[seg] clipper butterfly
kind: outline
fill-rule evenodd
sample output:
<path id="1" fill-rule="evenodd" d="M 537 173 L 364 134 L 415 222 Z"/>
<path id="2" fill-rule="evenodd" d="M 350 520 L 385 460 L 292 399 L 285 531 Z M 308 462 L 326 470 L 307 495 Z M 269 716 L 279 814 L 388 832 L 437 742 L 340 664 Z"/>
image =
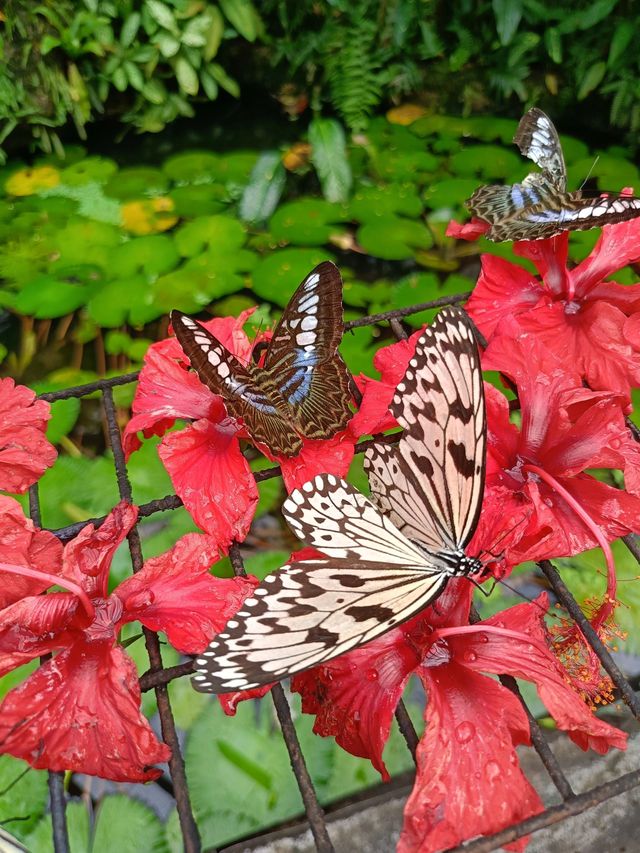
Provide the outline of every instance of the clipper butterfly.
<path id="1" fill-rule="evenodd" d="M 405 431 L 396 447 L 379 444 L 368 451 L 366 460 L 372 492 L 371 500 L 334 475 L 320 475 L 289 495 L 282 512 L 295 535 L 325 556 L 291 564 L 268 576 L 195 663 L 194 687 L 201 692 L 222 693 L 276 681 L 329 660 L 374 639 L 427 607 L 442 591 L 451 577 L 480 572 L 483 563 L 463 552 L 478 522 L 484 487 L 486 426 L 482 379 L 477 347 L 469 320 L 461 309 L 445 309 L 421 336 L 402 382 L 398 386 L 390 409 Z"/>
<path id="2" fill-rule="evenodd" d="M 345 427 L 352 414 L 350 407 L 350 375 L 338 351 L 343 331 L 342 280 L 337 267 L 329 262 L 322 262 L 304 279 L 287 305 L 268 345 L 262 367 L 251 363 L 243 364 L 221 343 L 197 321 L 176 310 L 171 312 L 171 320 L 178 340 L 200 379 L 214 393 L 223 397 L 228 414 L 242 422 L 253 439 L 264 444 L 276 455 L 296 456 L 302 446 L 302 438 L 327 439 Z"/>
<path id="3" fill-rule="evenodd" d="M 567 175 L 561 146 L 556 129 L 547 115 L 535 107 L 528 111 L 520 121 L 514 140 L 521 152 L 541 168 L 541 172 L 529 174 L 521 184 L 481 186 L 466 203 L 473 214 L 492 225 L 486 235 L 492 241 L 519 240 L 534 240 L 548 238 L 567 230 L 583 230 L 624 221 L 640 216 L 640 198 L 616 194 L 585 198 L 582 191 L 566 192 Z"/>

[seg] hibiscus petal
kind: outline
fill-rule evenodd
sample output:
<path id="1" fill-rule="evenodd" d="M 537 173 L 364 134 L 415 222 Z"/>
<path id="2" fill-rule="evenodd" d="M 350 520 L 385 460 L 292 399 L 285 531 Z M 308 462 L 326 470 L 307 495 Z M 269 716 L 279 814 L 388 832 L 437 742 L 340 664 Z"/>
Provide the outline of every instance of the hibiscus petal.
<path id="1" fill-rule="evenodd" d="M 520 604 L 503 611 L 475 626 L 479 633 L 470 633 L 456 637 L 448 635 L 447 642 L 454 657 L 470 669 L 499 674 L 509 674 L 535 683 L 540 697 L 560 728 L 567 731 L 572 740 L 583 749 L 591 748 L 603 755 L 611 747 L 626 749 L 627 735 L 594 715 L 578 695 L 568 684 L 565 670 L 548 648 L 544 616 L 548 606 L 547 596 L 543 592 L 534 603 Z M 531 643 L 523 642 L 515 638 L 495 633 L 482 633 L 482 625 L 490 625 L 521 633 L 531 638 Z"/>
<path id="2" fill-rule="evenodd" d="M 185 654 L 196 654 L 204 650 L 214 635 L 223 629 L 226 623 L 240 608 L 244 600 L 251 595 L 259 581 L 252 576 L 221 579 L 209 574 L 209 568 L 219 557 L 218 543 L 214 537 L 198 534 L 186 534 L 166 553 L 146 561 L 142 570 L 119 585 L 114 593 L 123 603 L 122 623 L 137 620 L 153 631 L 164 631 L 171 644 Z"/>
<path id="3" fill-rule="evenodd" d="M 181 431 L 166 435 L 159 448 L 159 454 L 171 478 L 174 488 L 198 526 L 216 539 L 219 548 L 226 553 L 232 540 L 243 540 L 249 529 L 258 499 L 258 490 L 247 460 L 241 452 L 237 439 L 237 428 L 230 420 L 217 425 L 201 419 Z"/>
<path id="4" fill-rule="evenodd" d="M 37 529 L 30 520 L 25 517 L 20 504 L 12 498 L 0 496 L 0 562 L 29 567 L 51 574 L 61 574 L 62 564 L 62 544 L 52 533 Z M 0 571 L 0 609 L 28 595 L 34 595 L 43 591 L 50 585 L 46 582 L 20 576 L 7 572 Z"/>
<path id="5" fill-rule="evenodd" d="M 561 294 L 566 291 L 568 282 L 568 272 L 566 266 L 568 254 L 569 231 L 548 239 L 529 241 L 520 241 L 513 244 L 515 253 L 532 261 L 537 268 L 543 280 L 545 286 L 555 294 Z"/>
<path id="6" fill-rule="evenodd" d="M 537 793 L 520 769 L 515 746 L 529 742 L 529 725 L 521 704 L 512 693 L 491 679 L 472 672 L 465 666 L 452 662 L 444 665 L 420 668 L 419 673 L 429 694 L 426 712 L 427 729 L 418 746 L 416 782 L 405 808 L 403 829 L 398 846 L 398 853 L 429 853 L 452 847 L 469 838 L 493 833 L 542 811 L 544 807 Z M 523 849 L 527 839 L 522 839 L 515 849 Z"/>
<path id="7" fill-rule="evenodd" d="M 57 457 L 57 450 L 46 438 L 46 425 L 50 417 L 50 406 L 48 402 L 37 400 L 34 392 L 26 386 L 16 385 L 12 378 L 0 379 L 0 488 L 15 493 L 23 493 L 42 476 L 45 470 L 51 466 Z"/>
<path id="8" fill-rule="evenodd" d="M 70 770 L 122 782 L 143 782 L 158 778 L 162 772 L 150 765 L 168 760 L 171 754 L 169 747 L 158 741 L 148 722 L 140 712 L 140 690 L 135 665 L 119 646 L 112 647 L 110 643 L 77 643 L 39 668 L 21 685 L 8 693 L 0 707 L 0 742 L 2 752 L 25 760 L 34 767 L 58 771 Z"/>
<path id="9" fill-rule="evenodd" d="M 472 294 L 464 307 L 487 340 L 492 336 L 498 324 L 503 318 L 521 314 L 530 311 L 533 307 L 546 304 L 549 298 L 536 279 L 524 269 L 501 258 L 491 255 L 483 255 L 481 272 Z"/>
<path id="10" fill-rule="evenodd" d="M 99 528 L 89 525 L 85 526 L 75 538 L 65 545 L 63 555 L 63 575 L 81 585 L 91 598 L 106 598 L 109 570 L 114 553 L 136 522 L 138 515 L 138 508 L 122 500 L 111 512 Z"/>
<path id="11" fill-rule="evenodd" d="M 640 259 L 640 220 L 635 219 L 603 227 L 601 235 L 591 254 L 569 273 L 575 291 L 578 296 L 585 296 L 598 284 L 618 270 Z"/>
<path id="12" fill-rule="evenodd" d="M 292 458 L 276 458 L 280 465 L 285 486 L 288 492 L 300 487 L 306 482 L 313 479 L 317 474 L 328 473 L 340 477 L 346 476 L 354 456 L 354 439 L 351 431 L 347 429 L 327 440 L 304 440 L 302 449 L 298 455 Z"/>
<path id="13" fill-rule="evenodd" d="M 490 224 L 478 218 L 474 218 L 469 222 L 463 223 L 459 223 L 455 220 L 451 220 L 448 225 L 445 234 L 446 236 L 467 241 L 475 241 L 484 235 L 490 229 Z"/>
<path id="14" fill-rule="evenodd" d="M 36 595 L 26 597 L 0 611 L 0 677 L 20 665 L 37 657 L 62 648 L 68 643 L 68 638 L 64 636 L 63 632 L 75 615 L 78 605 L 78 597 L 69 593 L 54 593 L 44 596 Z"/>

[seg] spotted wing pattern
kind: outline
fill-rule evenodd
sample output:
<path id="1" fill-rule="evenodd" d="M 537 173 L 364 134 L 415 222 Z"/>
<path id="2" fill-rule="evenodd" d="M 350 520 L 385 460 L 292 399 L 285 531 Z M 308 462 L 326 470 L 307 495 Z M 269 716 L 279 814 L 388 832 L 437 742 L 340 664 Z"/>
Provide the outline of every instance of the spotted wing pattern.
<path id="1" fill-rule="evenodd" d="M 591 198 L 585 197 L 581 191 L 566 192 L 566 169 L 561 146 L 556 129 L 547 115 L 535 107 L 522 118 L 514 139 L 521 152 L 542 169 L 541 173 L 530 173 L 521 184 L 481 186 L 466 203 L 473 214 L 492 225 L 485 236 L 494 241 L 546 239 L 567 230 L 583 230 L 624 221 L 640 216 L 640 199 L 626 195 L 612 194 Z"/>
<path id="2" fill-rule="evenodd" d="M 268 576 L 195 663 L 194 687 L 199 691 L 219 693 L 246 689 L 281 679 L 331 659 L 369 641 L 415 615 L 441 593 L 450 575 L 438 561 L 407 540 L 364 496 L 347 483 L 331 475 L 321 475 L 292 493 L 282 510 L 295 535 L 323 550 L 326 558 L 293 563 Z"/>
<path id="3" fill-rule="evenodd" d="M 245 365 L 235 358 L 222 343 L 197 321 L 174 309 L 171 314 L 172 324 L 177 338 L 202 382 L 215 394 L 222 396 L 229 415 L 243 422 L 254 440 L 266 444 L 275 454 L 294 455 L 301 449 L 302 442 L 293 425 L 287 405 L 269 379 L 256 367 L 250 363 Z"/>
<path id="4" fill-rule="evenodd" d="M 225 346 L 195 320 L 178 311 L 171 312 L 172 323 L 180 344 L 200 378 L 214 393 L 222 396 L 230 416 L 241 419 L 254 440 L 266 444 L 275 455 L 295 456 L 303 446 L 301 436 L 317 439 L 329 438 L 344 427 L 351 416 L 348 371 L 338 352 L 343 330 L 342 309 L 342 282 L 337 267 L 325 261 L 314 269 L 304 280 L 285 309 L 266 352 L 264 367 L 240 363 Z"/>
<path id="5" fill-rule="evenodd" d="M 419 339 L 414 355 L 392 401 L 391 412 L 405 430 L 397 446 L 376 444 L 366 452 L 365 463 L 374 502 L 408 538 L 419 542 L 434 552 L 445 551 L 456 552 L 468 543 L 478 522 L 484 487 L 486 444 L 486 420 L 480 360 L 472 326 L 467 316 L 460 308 L 443 309 Z"/>
<path id="6" fill-rule="evenodd" d="M 292 415 L 300 434 L 313 439 L 323 438 L 344 428 L 351 416 L 350 407 L 349 374 L 338 352 L 343 330 L 342 281 L 337 267 L 329 262 L 323 262 L 308 275 L 294 294 L 275 329 L 265 360 L 265 370 L 269 372 L 280 393 L 292 409 Z"/>

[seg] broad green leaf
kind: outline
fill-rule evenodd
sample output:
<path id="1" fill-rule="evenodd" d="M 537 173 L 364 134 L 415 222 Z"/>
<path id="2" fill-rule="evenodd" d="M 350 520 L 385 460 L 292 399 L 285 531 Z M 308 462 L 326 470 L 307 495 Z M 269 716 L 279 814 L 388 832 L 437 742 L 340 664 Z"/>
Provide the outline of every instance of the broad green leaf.
<path id="1" fill-rule="evenodd" d="M 239 217 L 248 223 L 260 223 L 265 221 L 270 217 L 277 206 L 285 186 L 286 180 L 286 173 L 279 152 L 264 152 L 260 157 L 252 170 L 249 182 L 246 186 L 239 205 Z"/>
<path id="2" fill-rule="evenodd" d="M 521 0 L 491 0 L 496 21 L 496 27 L 501 44 L 506 45 L 510 44 L 518 28 L 522 15 L 522 4 Z"/>
<path id="3" fill-rule="evenodd" d="M 637 31 L 635 23 L 629 20 L 621 20 L 617 25 L 609 46 L 609 52 L 606 65 L 610 68 L 616 64 L 618 60 L 624 56 L 631 42 Z"/>
<path id="4" fill-rule="evenodd" d="M 199 85 L 199 81 L 197 73 L 185 58 L 181 56 L 177 58 L 174 67 L 178 84 L 183 91 L 189 95 L 194 96 L 198 93 Z"/>
<path id="5" fill-rule="evenodd" d="M 262 24 L 259 15 L 250 0 L 219 0 L 219 4 L 225 16 L 237 31 L 242 36 L 250 42 L 255 41 L 262 28 Z"/>
<path id="6" fill-rule="evenodd" d="M 154 20 L 164 28 L 174 33 L 178 33 L 178 28 L 174 17 L 170 8 L 159 0 L 145 0 L 145 6 Z"/>
<path id="7" fill-rule="evenodd" d="M 101 801 L 96 813 L 96 822 L 91 853 L 112 853 L 116 850 L 120 853 L 138 853 L 142 850 L 152 853 L 164 853 L 167 849 L 163 825 L 153 811 L 146 805 L 123 794 L 105 796 Z"/>
<path id="8" fill-rule="evenodd" d="M 47 773 L 43 770 L 35 770 L 24 762 L 8 755 L 1 755 L 0 760 L 0 810 L 0 824 L 4 826 L 20 839 L 26 838 L 44 813 L 48 802 Z"/>
<path id="9" fill-rule="evenodd" d="M 74 853 L 91 853 L 90 836 L 90 820 L 87 806 L 84 802 L 70 801 L 67 805 L 65 814 L 69 838 L 69 848 Z M 52 841 L 53 836 L 51 817 L 48 813 L 41 820 L 26 840 L 30 853 L 52 853 L 53 848 Z M 42 771 L 44 777 L 46 771 Z"/>
<path id="10" fill-rule="evenodd" d="M 122 46 L 127 47 L 132 44 L 140 25 L 141 17 L 138 12 L 132 12 L 124 21 L 120 34 L 120 42 Z"/>
<path id="11" fill-rule="evenodd" d="M 583 78 L 577 92 L 577 100 L 584 100 L 593 90 L 597 88 L 604 78 L 607 69 L 606 62 L 597 62 L 590 66 Z"/>
<path id="12" fill-rule="evenodd" d="M 352 175 L 347 155 L 345 134 L 342 125 L 334 119 L 324 119 L 316 118 L 310 123 L 308 135 L 312 150 L 311 160 L 316 169 L 326 199 L 331 202 L 347 202 L 352 184 Z"/>

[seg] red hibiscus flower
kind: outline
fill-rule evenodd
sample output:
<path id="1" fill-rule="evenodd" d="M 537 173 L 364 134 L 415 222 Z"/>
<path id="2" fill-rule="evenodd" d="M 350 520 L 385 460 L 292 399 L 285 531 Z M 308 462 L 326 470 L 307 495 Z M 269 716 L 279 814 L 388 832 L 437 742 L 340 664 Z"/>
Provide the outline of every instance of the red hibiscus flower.
<path id="1" fill-rule="evenodd" d="M 139 573 L 120 584 L 110 596 L 107 589 L 109 566 L 114 553 L 137 519 L 137 509 L 123 502 L 116 507 L 97 531 L 91 524 L 63 548 L 55 548 L 53 535 L 40 530 L 36 536 L 25 519 L 23 535 L 17 537 L 13 555 L 7 538 L 2 544 L 0 570 L 38 582 L 37 590 L 56 584 L 69 591 L 42 595 L 30 594 L 0 611 L 0 675 L 35 657 L 53 652 L 54 656 L 6 696 L 0 707 L 0 750 L 25 760 L 38 769 L 72 770 L 119 781 L 145 781 L 157 778 L 162 772 L 151 765 L 169 759 L 170 748 L 159 742 L 140 710 L 140 692 L 135 665 L 116 640 L 122 625 L 135 620 L 154 630 L 164 630 L 172 643 L 185 654 L 202 652 L 210 636 L 220 630 L 258 582 L 250 578 L 221 580 L 209 575 L 209 566 L 219 556 L 214 538 L 194 533 L 183 537 L 168 553 L 148 561 Z M 44 572 L 45 553 L 51 563 Z"/>
<path id="2" fill-rule="evenodd" d="M 491 386 L 486 386 L 489 435 L 487 463 L 487 494 L 499 489 L 502 516 L 510 518 L 525 505 L 530 511 L 528 525 L 511 554 L 512 562 L 573 555 L 613 540 L 630 532 L 640 530 L 640 497 L 602 482 L 583 472 L 592 468 L 619 468 L 625 470 L 625 479 L 633 491 L 637 491 L 640 466 L 640 453 L 624 422 L 625 397 L 621 394 L 590 390 L 582 387 L 579 373 L 572 370 L 571 363 L 561 363 L 539 338 L 523 328 L 519 318 L 504 321 L 484 354 L 483 367 L 500 371 L 510 377 L 517 386 L 521 409 L 521 429 L 510 422 L 507 399 Z"/>
<path id="3" fill-rule="evenodd" d="M 200 528 L 215 537 L 221 550 L 226 553 L 231 542 L 244 540 L 251 523 L 258 498 L 257 487 L 249 465 L 240 448 L 239 439 L 251 439 L 246 431 L 233 419 L 228 417 L 221 397 L 213 394 L 188 367 L 189 363 L 176 338 L 172 337 L 149 347 L 133 403 L 134 416 L 125 428 L 124 443 L 127 456 L 141 445 L 136 433 L 140 431 L 146 436 L 163 435 L 179 418 L 191 421 L 187 426 L 164 437 L 158 451 L 177 493 Z M 286 488 L 291 490 L 319 473 L 330 472 L 343 477 L 349 467 L 358 435 L 349 427 L 328 441 L 305 441 L 301 453 L 293 459 L 274 458 L 263 446 L 258 447 L 271 458 L 280 463 Z M 263 334 L 251 344 L 242 327 L 254 309 L 249 309 L 236 318 L 218 318 L 202 323 L 241 361 L 249 361 L 255 344 L 270 337 Z"/>
<path id="4" fill-rule="evenodd" d="M 37 400 L 34 392 L 25 386 L 15 385 L 13 378 L 0 379 L 0 489 L 17 493 L 23 493 L 40 478 L 46 469 L 52 465 L 57 457 L 57 451 L 46 438 L 46 426 L 50 416 L 50 404 L 42 400 Z"/>
<path id="5" fill-rule="evenodd" d="M 517 242 L 514 246 L 515 253 L 531 260 L 539 271 L 540 278 L 535 277 L 520 267 L 492 255 L 483 255 L 481 275 L 466 308 L 482 333 L 490 339 L 502 318 L 517 314 L 522 328 L 535 334 L 543 345 L 585 378 L 591 388 L 621 392 L 629 402 L 630 387 L 640 386 L 640 284 L 627 286 L 604 280 L 628 264 L 640 260 L 640 219 L 603 227 L 600 239 L 591 254 L 573 269 L 567 269 L 568 233 L 545 240 Z M 479 235 L 473 225 L 461 226 L 453 222 L 447 234 L 474 240 Z"/>
<path id="6" fill-rule="evenodd" d="M 520 702 L 508 689 L 482 673 L 509 674 L 535 683 L 540 697 L 557 723 L 583 749 L 591 748 L 603 754 L 611 747 L 625 748 L 627 735 L 595 717 L 566 682 L 566 675 L 548 647 L 544 619 L 547 603 L 544 593 L 536 602 L 516 606 L 470 627 L 467 623 L 472 588 L 462 580 L 452 581 L 435 605 L 409 622 L 363 647 L 292 679 L 292 689 L 302 694 L 303 711 L 316 714 L 315 733 L 332 736 L 351 754 L 369 758 L 384 778 L 388 778 L 382 756 L 396 706 L 411 673 L 417 674 L 427 691 L 426 732 L 418 745 L 416 782 L 405 808 L 404 826 L 398 849 L 402 853 L 438 851 L 475 836 L 492 833 L 543 810 L 543 802 L 520 770 L 515 746 L 530 743 L 528 722 Z"/>

